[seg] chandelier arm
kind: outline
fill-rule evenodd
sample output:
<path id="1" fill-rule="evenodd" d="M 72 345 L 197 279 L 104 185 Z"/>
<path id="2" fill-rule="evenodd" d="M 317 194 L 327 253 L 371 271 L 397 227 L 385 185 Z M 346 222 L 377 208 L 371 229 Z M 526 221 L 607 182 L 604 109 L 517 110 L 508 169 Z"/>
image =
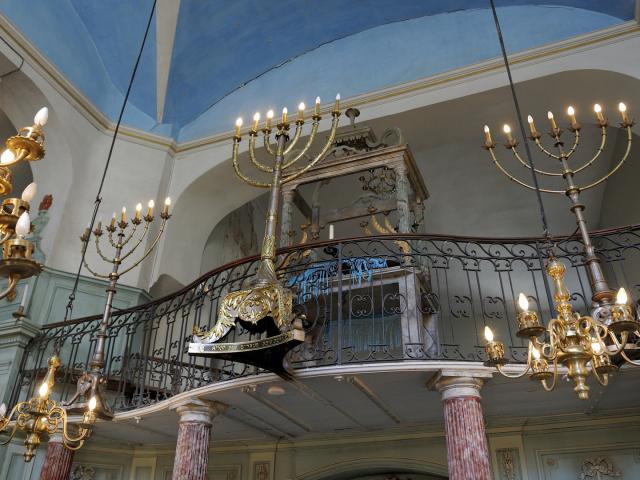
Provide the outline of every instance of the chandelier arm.
<path id="1" fill-rule="evenodd" d="M 628 332 L 622 332 L 620 342 L 614 333 L 607 329 L 607 334 L 612 341 L 616 347 L 616 350 L 611 352 L 607 349 L 603 350 L 611 357 L 613 357 L 619 354 L 623 353 L 626 344 L 628 339 Z"/>
<path id="2" fill-rule="evenodd" d="M 531 166 L 523 160 L 518 152 L 517 153 L 516 147 L 511 148 L 511 149 L 513 153 L 516 158 L 525 168 L 530 169 L 531 169 Z M 564 174 L 555 172 L 550 172 L 543 170 L 535 168 L 534 167 L 535 172 L 543 175 L 550 176 L 558 176 L 560 177 Z"/>
<path id="3" fill-rule="evenodd" d="M 264 147 L 268 154 L 275 157 L 276 153 L 273 149 L 270 142 L 270 138 L 271 130 L 267 128 L 263 129 L 263 139 Z"/>
<path id="4" fill-rule="evenodd" d="M 271 188 L 271 184 L 263 182 L 256 181 L 248 177 L 241 172 L 239 168 L 238 161 L 238 155 L 239 139 L 234 139 L 233 154 L 233 165 L 236 175 L 242 180 L 249 185 L 261 188 Z"/>
<path id="5" fill-rule="evenodd" d="M 601 143 L 599 147 L 593 157 L 586 163 L 577 169 L 573 171 L 574 175 L 589 167 L 599 158 L 604 149 L 606 142 L 606 127 L 602 127 Z"/>
<path id="6" fill-rule="evenodd" d="M 107 275 L 100 274 L 91 269 L 91 268 L 85 258 L 84 260 L 83 258 L 82 262 L 85 268 L 93 275 L 99 278 L 107 279 L 111 278 Z"/>
<path id="7" fill-rule="evenodd" d="M 90 430 L 79 426 L 79 431 L 80 433 L 78 437 L 72 437 L 68 429 L 68 418 L 64 409 L 56 405 L 49 412 L 49 416 L 56 412 L 60 413 L 60 419 L 62 422 L 62 433 L 65 445 L 72 444 L 84 441 L 87 437 L 90 431 Z"/>
<path id="8" fill-rule="evenodd" d="M 313 144 L 318 131 L 319 125 L 319 119 L 315 119 L 312 125 L 312 129 L 306 144 L 302 151 L 291 160 L 285 163 L 282 168 L 285 170 L 293 165 L 303 157 L 308 151 Z"/>
<path id="9" fill-rule="evenodd" d="M 15 421 L 11 430 L 9 437 L 6 441 L 0 441 L 0 446 L 6 445 L 12 441 L 17 431 L 18 427 L 18 423 L 19 422 Z"/>
<path id="10" fill-rule="evenodd" d="M 496 368 L 501 375 L 507 378 L 514 379 L 521 378 L 525 376 L 529 371 L 531 369 L 531 365 L 529 361 L 528 360 L 526 367 L 527 367 L 522 373 L 514 375 L 509 374 L 504 371 L 503 370 L 501 365 L 496 365 Z"/>
<path id="11" fill-rule="evenodd" d="M 123 255 L 120 256 L 120 261 L 122 262 L 123 261 L 131 255 L 139 246 L 147 235 L 148 234 L 150 222 L 146 222 L 145 225 L 144 231 L 143 231 L 141 236 L 137 238 L 136 242 L 131 248 L 128 252 Z"/>
<path id="12" fill-rule="evenodd" d="M 108 258 L 104 255 L 100 246 L 100 236 L 96 235 L 94 235 L 94 240 L 96 248 L 96 251 L 101 258 L 103 260 L 108 263 L 113 263 L 113 259 Z"/>
<path id="13" fill-rule="evenodd" d="M 264 172 L 269 173 L 273 173 L 273 168 L 263 164 L 258 161 L 255 154 L 255 148 L 257 133 L 255 134 L 251 131 L 249 142 L 249 156 L 252 163 L 255 167 Z"/>
<path id="14" fill-rule="evenodd" d="M 545 391 L 549 392 L 555 389 L 555 387 L 557 383 L 558 372 L 557 367 L 557 358 L 555 358 L 553 363 L 554 367 L 553 372 L 553 380 L 551 386 L 548 385 L 545 379 L 540 380 L 541 383 Z"/>
<path id="15" fill-rule="evenodd" d="M 303 121 L 296 121 L 296 127 L 295 132 L 293 137 L 288 143 L 288 144 L 283 153 L 283 155 L 287 155 L 293 149 L 300 138 L 301 137 Z"/>
<path id="16" fill-rule="evenodd" d="M 628 157 L 631 149 L 632 141 L 632 136 L 631 127 L 627 127 L 627 147 L 625 152 L 623 156 L 616 166 L 607 174 L 598 180 L 584 187 L 579 188 L 582 191 L 587 190 L 596 186 L 607 180 L 610 177 L 622 166 Z"/>
<path id="17" fill-rule="evenodd" d="M 332 123 L 332 127 L 331 132 L 327 141 L 325 145 L 321 151 L 309 164 L 302 169 L 295 173 L 287 177 L 283 178 L 282 183 L 286 183 L 295 179 L 302 175 L 315 166 L 326 154 L 333 144 L 336 136 L 338 121 L 339 113 L 334 113 Z"/>
<path id="18" fill-rule="evenodd" d="M 630 359 L 624 351 L 623 349 L 620 353 L 624 360 L 629 363 L 636 366 L 640 366 L 640 362 L 636 361 Z"/>
<path id="19" fill-rule="evenodd" d="M 546 149 L 542 144 L 539 138 L 534 139 L 535 143 L 541 151 L 542 152 L 549 157 L 554 159 L 559 160 L 560 157 L 558 155 L 554 154 Z"/>
<path id="20" fill-rule="evenodd" d="M 127 273 L 133 269 L 137 266 L 153 251 L 162 235 L 165 228 L 166 223 L 169 217 L 163 219 L 163 221 L 161 225 L 158 233 L 151 245 L 145 252 L 140 259 L 139 259 L 132 265 L 128 268 L 119 273 L 119 277 Z M 127 254 L 127 256 L 133 252 L 133 250 Z"/>
<path id="21" fill-rule="evenodd" d="M 0 244 L 2 244 L 8 240 L 14 234 L 10 231 L 8 231 L 8 232 L 4 234 L 2 238 L 0 240 Z"/>
<path id="22" fill-rule="evenodd" d="M 520 185 L 526 188 L 534 191 L 539 190 L 540 192 L 558 194 L 563 194 L 566 193 L 562 190 L 538 189 L 527 184 L 513 176 L 507 171 L 504 168 L 497 159 L 496 155 L 493 151 L 493 148 L 490 148 L 489 151 L 493 161 L 497 168 L 506 176 L 511 180 Z"/>
<path id="23" fill-rule="evenodd" d="M 601 377 L 599 373 L 596 368 L 592 367 L 595 359 L 595 355 L 592 360 L 592 366 L 591 370 L 594 375 L 596 379 L 601 385 L 606 387 L 608 385 L 609 381 L 609 377 L 606 373 Z"/>
<path id="24" fill-rule="evenodd" d="M 13 291 L 14 291 L 20 279 L 20 275 L 18 274 L 9 274 L 9 283 L 6 289 L 0 293 L 0 300 L 5 298 L 6 297 Z"/>
<path id="25" fill-rule="evenodd" d="M 131 230 L 125 239 L 125 240 L 120 243 L 121 248 L 125 246 L 133 237 L 137 229 L 139 224 L 133 223 L 133 228 L 132 226 Z M 125 230 L 121 228 L 121 231 Z"/>

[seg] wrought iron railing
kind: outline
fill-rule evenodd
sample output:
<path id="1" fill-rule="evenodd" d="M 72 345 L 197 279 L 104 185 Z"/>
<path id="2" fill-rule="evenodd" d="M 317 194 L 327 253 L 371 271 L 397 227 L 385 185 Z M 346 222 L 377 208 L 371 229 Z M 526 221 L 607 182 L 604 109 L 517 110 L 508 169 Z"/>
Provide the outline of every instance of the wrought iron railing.
<path id="1" fill-rule="evenodd" d="M 294 350 L 288 360 L 292 368 L 402 360 L 484 360 L 482 330 L 488 323 L 506 344 L 508 357 L 519 362 L 526 354 L 522 341 L 515 336 L 517 292 L 526 292 L 546 319 L 553 304 L 541 269 L 547 257 L 540 239 L 488 239 L 427 235 L 390 235 L 316 243 L 279 250 L 279 276 L 295 293 L 295 309 L 306 316 L 307 341 Z M 257 368 L 212 358 L 190 357 L 186 350 L 194 327 L 210 328 L 215 322 L 218 303 L 226 293 L 242 288 L 255 275 L 259 257 L 249 257 L 215 269 L 174 294 L 143 305 L 114 312 L 109 328 L 105 368 L 108 396 L 116 411 L 138 408 L 211 383 L 259 373 Z M 95 343 L 100 315 L 45 325 L 25 349 L 11 402 L 31 395 L 45 372 L 47 358 L 52 352 L 55 339 L 64 338 L 58 382 L 60 398 L 67 398 L 74 391 L 76 378 L 87 366 Z M 640 292 L 640 225 L 596 232 L 592 236 L 612 286 L 625 285 L 637 299 Z M 581 243 L 576 238 L 556 239 L 555 254 L 568 265 L 567 280 L 576 309 L 589 311 L 591 294 L 583 262 Z M 231 332 L 229 341 L 250 339 L 253 335 L 239 327 Z"/>

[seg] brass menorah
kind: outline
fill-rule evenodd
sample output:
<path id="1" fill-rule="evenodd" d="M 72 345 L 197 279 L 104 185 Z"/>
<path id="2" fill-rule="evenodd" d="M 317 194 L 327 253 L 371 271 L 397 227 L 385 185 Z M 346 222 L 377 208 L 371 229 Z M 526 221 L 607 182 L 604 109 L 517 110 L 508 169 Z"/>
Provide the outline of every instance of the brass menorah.
<path id="1" fill-rule="evenodd" d="M 304 103 L 299 104 L 293 137 L 289 137 L 290 125 L 287 108 L 283 109 L 280 122 L 276 124 L 275 145 L 271 137 L 274 113 L 271 109 L 266 116 L 266 123 L 262 129 L 264 150 L 273 159 L 271 166 L 259 161 L 256 155 L 256 143 L 259 133 L 260 113 L 255 113 L 249 135 L 249 159 L 257 170 L 271 175 L 271 181 L 260 181 L 247 175 L 240 169 L 238 156 L 241 139 L 242 119 L 237 119 L 232 152 L 233 166 L 238 178 L 250 185 L 271 190 L 259 266 L 250 288 L 228 293 L 220 304 L 216 325 L 208 332 L 194 330 L 194 343 L 190 344 L 189 352 L 194 354 L 246 351 L 255 348 L 255 341 L 251 347 L 238 344 L 220 345 L 210 345 L 226 335 L 235 325 L 236 319 L 256 325 L 264 318 L 270 317 L 280 334 L 269 340 L 269 345 L 281 345 L 293 340 L 302 340 L 305 334 L 294 324 L 292 316 L 292 292 L 284 288 L 277 278 L 275 264 L 282 185 L 301 176 L 324 158 L 334 142 L 340 114 L 340 98 L 338 94 L 332 111 L 332 123 L 328 138 L 320 152 L 302 168 L 297 166 L 298 162 L 306 156 L 316 139 L 321 119 L 320 110 L 320 99 L 316 98 L 311 131 L 304 147 L 293 156 L 294 149 L 302 136 L 305 107 Z M 243 358 L 248 364 L 252 359 Z M 279 365 L 270 365 L 276 370 Z"/>
<path id="2" fill-rule="evenodd" d="M 114 251 L 113 256 L 107 256 L 103 251 L 101 240 L 105 232 L 100 221 L 92 232 L 88 226 L 80 238 L 82 242 L 83 263 L 89 272 L 96 277 L 109 280 L 104 312 L 96 339 L 96 345 L 89 366 L 89 370 L 84 372 L 79 379 L 76 393 L 66 404 L 70 413 L 75 413 L 85 410 L 87 404 L 86 399 L 95 399 L 94 411 L 99 418 L 110 419 L 113 415 L 110 408 L 104 400 L 103 389 L 106 380 L 103 375 L 102 371 L 105 361 L 105 344 L 117 283 L 120 277 L 137 267 L 155 248 L 164 231 L 167 221 L 171 216 L 169 212 L 171 200 L 167 198 L 160 216 L 162 220 L 155 238 L 140 257 L 125 269 L 121 270 L 122 264 L 140 247 L 150 230 L 150 226 L 154 219 L 154 200 L 149 201 L 147 213 L 142 216 L 142 204 L 137 204 L 134 217 L 130 219 L 131 225 L 127 220 L 126 207 L 123 207 L 119 222 L 115 212 L 110 222 L 105 228 L 107 234 L 108 242 Z M 96 252 L 101 259 L 112 266 L 111 272 L 103 274 L 97 272 L 88 265 L 85 255 L 92 233 L 94 238 Z M 136 236 L 139 226 L 144 222 L 143 231 Z M 85 402 L 77 402 L 81 397 L 85 397 Z"/>
<path id="3" fill-rule="evenodd" d="M 627 145 L 624 152 L 613 168 L 599 178 L 584 185 L 578 185 L 575 181 L 575 177 L 596 163 L 606 146 L 608 121 L 604 116 L 602 107 L 598 104 L 594 105 L 596 121 L 601 133 L 601 142 L 594 155 L 577 167 L 571 166 L 570 160 L 577 151 L 580 143 L 582 126 L 577 122 L 575 109 L 571 106 L 566 110 L 569 121 L 568 129 L 573 135 L 572 147 L 567 151 L 564 147 L 563 135 L 564 131 L 558 127 L 552 112 L 547 113 L 550 126 L 549 136 L 551 137 L 556 154 L 542 144 L 542 135 L 538 132 L 531 114 L 528 119 L 531 140 L 543 154 L 558 162 L 560 168 L 554 171 L 534 168 L 535 173 L 545 177 L 562 178 L 567 186 L 563 189 L 537 188 L 512 175 L 498 160 L 495 153 L 495 144 L 492 139 L 489 127 L 484 125 L 485 141 L 483 146 L 490 154 L 495 166 L 511 180 L 526 188 L 549 194 L 564 194 L 571 200 L 570 209 L 576 217 L 578 228 L 584 244 L 586 265 L 593 294 L 592 299 L 599 307 L 593 313 L 594 317 L 604 320 L 611 315 L 611 306 L 614 302 L 615 293 L 608 285 L 603 273 L 588 232 L 584 215 L 585 205 L 580 202 L 580 193 L 600 185 L 620 169 L 629 156 L 631 149 L 633 120 L 628 116 L 626 105 L 621 102 L 618 106 L 621 117 L 620 128 L 626 129 Z M 523 160 L 517 148 L 519 143 L 513 136 L 509 125 L 504 125 L 503 130 L 506 137 L 505 147 L 512 152 L 517 161 L 530 172 L 533 166 Z"/>

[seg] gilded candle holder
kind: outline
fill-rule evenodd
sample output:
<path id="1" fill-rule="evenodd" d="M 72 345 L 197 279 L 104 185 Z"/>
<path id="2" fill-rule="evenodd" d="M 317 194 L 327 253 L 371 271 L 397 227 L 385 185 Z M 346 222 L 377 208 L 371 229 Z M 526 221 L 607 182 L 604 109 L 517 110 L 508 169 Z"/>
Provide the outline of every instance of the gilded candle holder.
<path id="1" fill-rule="evenodd" d="M 614 333 L 619 334 L 626 332 L 632 333 L 640 328 L 640 324 L 635 319 L 632 307 L 626 304 L 616 304 L 611 307 L 611 323 L 609 327 Z"/>
<path id="2" fill-rule="evenodd" d="M 612 364 L 609 355 L 605 354 L 599 355 L 594 355 L 592 361 L 592 367 L 600 374 L 607 374 L 616 372 L 619 368 L 617 366 Z"/>
<path id="3" fill-rule="evenodd" d="M 485 365 L 490 366 L 503 365 L 507 363 L 507 361 L 504 356 L 504 343 L 497 341 L 492 341 L 485 344 L 485 351 L 487 355 L 488 359 L 485 363 Z"/>
<path id="4" fill-rule="evenodd" d="M 534 358 L 532 362 L 532 372 L 530 376 L 530 380 L 538 380 L 542 381 L 552 377 L 553 373 L 548 370 L 548 362 L 543 358 Z"/>
<path id="5" fill-rule="evenodd" d="M 537 313 L 535 311 L 525 310 L 518 313 L 517 318 L 519 329 L 516 335 L 521 338 L 527 338 L 538 337 L 544 334 L 546 330 L 540 323 Z"/>

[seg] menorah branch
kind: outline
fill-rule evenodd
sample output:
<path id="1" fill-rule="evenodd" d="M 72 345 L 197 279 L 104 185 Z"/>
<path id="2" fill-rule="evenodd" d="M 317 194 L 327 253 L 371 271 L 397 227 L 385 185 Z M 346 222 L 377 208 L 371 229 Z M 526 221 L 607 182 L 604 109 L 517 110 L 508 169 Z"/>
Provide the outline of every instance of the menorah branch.
<path id="1" fill-rule="evenodd" d="M 237 176 L 246 183 L 253 186 L 260 188 L 271 188 L 271 183 L 260 182 L 252 179 L 242 173 L 239 167 L 238 160 L 238 153 L 240 137 L 234 138 L 234 143 L 232 155 L 232 159 L 234 170 Z"/>
<path id="2" fill-rule="evenodd" d="M 273 173 L 273 168 L 265 165 L 259 162 L 256 157 L 255 150 L 255 145 L 256 141 L 257 133 L 251 131 L 249 142 L 249 156 L 252 163 L 255 167 L 264 172 L 269 173 Z"/>
<path id="3" fill-rule="evenodd" d="M 142 233 L 136 240 L 135 244 L 131 247 L 127 253 L 121 255 L 120 260 L 122 262 L 135 252 L 149 232 L 150 221 L 145 221 L 145 225 L 144 229 Z M 163 224 L 164 227 L 164 221 Z"/>
<path id="4" fill-rule="evenodd" d="M 286 170 L 292 166 L 302 158 L 304 157 L 314 142 L 318 131 L 319 125 L 319 119 L 314 119 L 309 137 L 306 144 L 302 151 L 297 154 L 294 158 L 284 163 L 283 168 Z"/>
<path id="5" fill-rule="evenodd" d="M 296 121 L 296 127 L 295 132 L 293 137 L 288 143 L 284 151 L 283 150 L 283 155 L 286 155 L 293 150 L 298 142 L 301 136 L 302 131 L 302 127 L 304 123 L 303 121 Z M 283 168 L 287 168 L 284 165 Z"/>

